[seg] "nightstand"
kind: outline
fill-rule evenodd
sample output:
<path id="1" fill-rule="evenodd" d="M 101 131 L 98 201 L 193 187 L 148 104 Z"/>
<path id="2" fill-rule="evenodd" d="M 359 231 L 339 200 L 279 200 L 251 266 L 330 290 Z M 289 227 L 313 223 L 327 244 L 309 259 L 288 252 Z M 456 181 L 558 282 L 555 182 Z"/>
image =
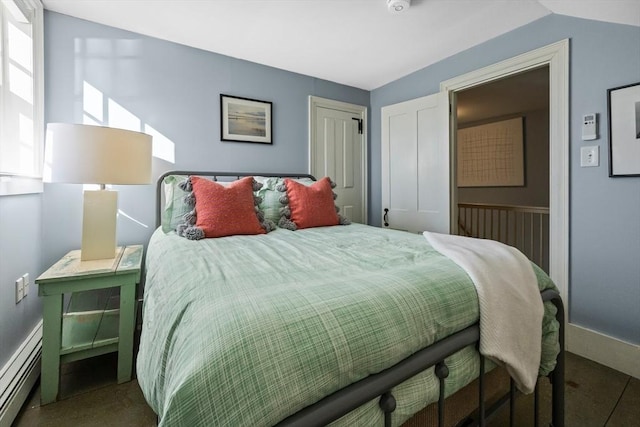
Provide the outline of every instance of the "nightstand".
<path id="1" fill-rule="evenodd" d="M 136 285 L 140 282 L 143 250 L 142 245 L 117 247 L 115 259 L 80 261 L 80 250 L 71 251 L 34 281 L 39 285 L 38 293 L 43 299 L 43 332 L 41 382 L 41 405 L 56 401 L 59 394 L 60 364 L 118 351 L 117 382 L 121 383 L 132 380 L 133 342 L 136 309 L 135 304 Z M 80 333 L 81 329 L 67 322 L 75 322 L 80 325 L 87 322 L 95 312 L 71 316 L 63 315 L 63 294 L 113 287 L 120 287 L 120 304 L 118 310 L 109 310 L 119 318 L 117 335 L 104 337 L 93 335 L 87 340 L 87 334 Z M 66 335 L 63 340 L 63 330 Z"/>

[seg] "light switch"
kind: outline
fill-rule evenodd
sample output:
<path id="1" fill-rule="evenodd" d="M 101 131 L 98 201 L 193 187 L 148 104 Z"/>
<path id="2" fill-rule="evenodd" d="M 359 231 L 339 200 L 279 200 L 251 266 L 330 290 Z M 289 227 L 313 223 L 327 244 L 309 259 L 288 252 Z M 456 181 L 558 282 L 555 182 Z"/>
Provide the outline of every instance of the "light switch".
<path id="1" fill-rule="evenodd" d="M 588 146 L 584 147 L 581 147 L 581 154 L 580 167 L 595 167 L 599 166 L 599 146 Z"/>
<path id="2" fill-rule="evenodd" d="M 15 303 L 17 304 L 22 300 L 24 296 L 23 291 L 24 293 L 24 279 L 21 277 L 15 280 Z"/>

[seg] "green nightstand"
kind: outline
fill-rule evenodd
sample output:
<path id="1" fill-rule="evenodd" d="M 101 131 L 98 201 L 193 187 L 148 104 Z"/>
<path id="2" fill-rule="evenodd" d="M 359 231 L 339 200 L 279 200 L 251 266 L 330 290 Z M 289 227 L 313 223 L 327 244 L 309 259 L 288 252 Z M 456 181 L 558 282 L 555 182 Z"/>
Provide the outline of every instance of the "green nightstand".
<path id="1" fill-rule="evenodd" d="M 118 351 L 118 365 L 117 382 L 122 383 L 131 380 L 133 357 L 133 340 L 135 324 L 135 301 L 136 285 L 140 282 L 143 250 L 141 245 L 117 248 L 115 259 L 80 261 L 80 250 L 71 251 L 35 280 L 39 287 L 39 296 L 43 297 L 43 335 L 41 381 L 41 404 L 51 403 L 57 400 L 59 390 L 60 364 Z M 120 287 L 120 308 L 114 311 L 119 319 L 117 336 L 102 337 L 95 335 L 88 339 L 86 334 L 81 333 L 82 329 L 66 323 L 73 322 L 80 324 L 90 318 L 90 313 L 75 313 L 81 316 L 63 316 L 63 294 L 113 287 Z M 68 335 L 63 338 L 63 331 Z"/>

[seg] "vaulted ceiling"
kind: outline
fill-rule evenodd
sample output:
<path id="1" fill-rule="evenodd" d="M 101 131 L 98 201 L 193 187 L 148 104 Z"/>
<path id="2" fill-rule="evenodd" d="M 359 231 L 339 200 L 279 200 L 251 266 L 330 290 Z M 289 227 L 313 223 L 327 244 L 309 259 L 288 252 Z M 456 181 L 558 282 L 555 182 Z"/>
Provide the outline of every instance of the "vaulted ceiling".
<path id="1" fill-rule="evenodd" d="M 413 0 L 410 9 L 394 15 L 388 11 L 386 0 L 62 0 L 43 0 L 45 8 L 52 11 L 226 55 L 368 90 L 372 90 L 443 59 L 552 13 L 610 22 L 640 26 L 640 0 Z"/>

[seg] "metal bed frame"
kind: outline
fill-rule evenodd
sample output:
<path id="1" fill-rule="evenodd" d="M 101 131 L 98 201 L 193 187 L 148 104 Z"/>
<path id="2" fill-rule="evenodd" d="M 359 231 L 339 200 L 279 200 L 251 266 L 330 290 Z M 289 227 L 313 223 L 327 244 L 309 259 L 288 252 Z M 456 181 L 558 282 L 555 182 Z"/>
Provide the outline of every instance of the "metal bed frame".
<path id="1" fill-rule="evenodd" d="M 470 345 L 478 345 L 480 337 L 480 323 L 476 323 L 417 352 L 384 371 L 369 376 L 342 389 L 299 411 L 280 422 L 277 427 L 303 427 L 324 426 L 338 419 L 369 401 L 379 398 L 379 407 L 384 413 L 384 427 L 392 427 L 392 415 L 396 407 L 396 401 L 391 391 L 396 386 L 410 378 L 434 366 L 434 372 L 439 380 L 438 419 L 438 427 L 444 427 L 445 399 L 445 380 L 450 372 L 444 359 Z M 556 319 L 559 324 L 559 342 L 560 350 L 556 360 L 556 368 L 549 374 L 552 396 L 552 427 L 564 427 L 564 376 L 565 372 L 564 337 L 565 316 L 563 303 L 558 292 L 551 290 L 541 291 L 542 302 L 551 302 L 557 308 Z M 484 427 L 489 419 L 508 402 L 510 409 L 510 426 L 514 426 L 516 389 L 514 381 L 510 378 L 510 390 L 488 408 L 485 395 L 485 357 L 480 354 L 479 388 L 479 406 L 475 414 L 458 423 L 459 426 L 476 426 Z M 158 178 L 156 192 L 156 226 L 161 225 L 162 185 L 165 177 L 171 175 L 193 175 L 210 177 L 217 182 L 219 177 L 240 179 L 245 176 L 284 177 L 295 178 L 316 178 L 308 174 L 241 173 L 229 172 L 188 171 L 168 171 Z M 534 392 L 534 426 L 539 426 L 539 391 L 537 383 Z"/>
<path id="2" fill-rule="evenodd" d="M 469 345 L 478 344 L 480 336 L 480 326 L 476 323 L 417 352 L 393 366 L 377 374 L 373 374 L 334 393 L 282 421 L 278 426 L 324 426 L 362 405 L 378 397 L 380 409 L 384 412 L 385 427 L 391 427 L 391 416 L 396 407 L 396 401 L 391 392 L 392 388 L 428 368 L 435 366 L 435 373 L 439 380 L 438 419 L 438 427 L 444 426 L 445 397 L 445 378 L 450 374 L 444 359 Z M 554 371 L 549 375 L 552 388 L 552 427 L 564 427 L 564 308 L 559 294 L 552 290 L 546 290 L 540 293 L 543 301 L 551 301 L 557 308 L 556 318 L 560 325 L 559 334 L 560 349 Z M 516 387 L 511 378 L 509 392 L 490 407 L 486 407 L 484 378 L 485 370 L 485 357 L 480 355 L 478 420 L 466 419 L 460 424 L 466 426 L 474 425 L 485 426 L 487 420 L 508 402 L 510 403 L 510 426 L 515 426 L 515 405 Z M 534 397 L 534 426 L 539 426 L 539 410 L 538 385 L 536 385 Z"/>

